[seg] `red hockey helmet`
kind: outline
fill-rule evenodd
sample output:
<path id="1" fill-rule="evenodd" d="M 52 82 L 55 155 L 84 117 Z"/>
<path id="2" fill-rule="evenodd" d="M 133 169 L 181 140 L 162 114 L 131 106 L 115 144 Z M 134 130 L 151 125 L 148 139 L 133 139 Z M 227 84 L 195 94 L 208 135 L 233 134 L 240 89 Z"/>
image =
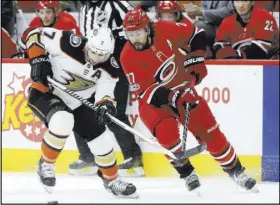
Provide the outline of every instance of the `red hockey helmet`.
<path id="1" fill-rule="evenodd" d="M 183 7 L 178 3 L 180 2 L 173 0 L 175 1 L 159 1 L 156 8 L 156 11 L 160 13 L 163 12 L 182 12 L 184 11 Z"/>
<path id="2" fill-rule="evenodd" d="M 47 8 L 51 8 L 58 9 L 59 5 L 59 1 L 45 0 L 41 0 L 37 2 L 36 6 L 36 10 L 44 9 Z"/>
<path id="3" fill-rule="evenodd" d="M 125 31 L 135 31 L 140 29 L 143 28 L 149 24 L 150 20 L 150 19 L 147 14 L 143 11 L 139 5 L 133 10 L 130 10 L 126 15 L 123 21 L 123 26 Z"/>

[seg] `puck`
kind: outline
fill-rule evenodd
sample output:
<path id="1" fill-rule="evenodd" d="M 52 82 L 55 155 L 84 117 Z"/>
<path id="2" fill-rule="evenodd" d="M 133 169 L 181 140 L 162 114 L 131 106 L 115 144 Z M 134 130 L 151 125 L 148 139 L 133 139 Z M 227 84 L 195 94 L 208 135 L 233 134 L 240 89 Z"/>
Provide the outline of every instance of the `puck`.
<path id="1" fill-rule="evenodd" d="M 58 204 L 58 201 L 49 201 L 48 204 Z"/>

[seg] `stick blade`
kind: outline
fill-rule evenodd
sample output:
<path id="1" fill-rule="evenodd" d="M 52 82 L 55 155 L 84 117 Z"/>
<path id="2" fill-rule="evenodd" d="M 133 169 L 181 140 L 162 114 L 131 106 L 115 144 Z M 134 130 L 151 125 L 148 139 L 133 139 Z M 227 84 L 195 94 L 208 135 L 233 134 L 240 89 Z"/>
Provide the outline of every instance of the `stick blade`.
<path id="1" fill-rule="evenodd" d="M 184 151 L 173 153 L 176 157 L 178 160 L 174 161 L 178 164 L 182 165 L 185 161 L 188 158 L 196 155 L 199 154 L 205 150 L 207 146 L 206 147 L 206 143 L 203 143 L 199 145 L 190 149 Z"/>

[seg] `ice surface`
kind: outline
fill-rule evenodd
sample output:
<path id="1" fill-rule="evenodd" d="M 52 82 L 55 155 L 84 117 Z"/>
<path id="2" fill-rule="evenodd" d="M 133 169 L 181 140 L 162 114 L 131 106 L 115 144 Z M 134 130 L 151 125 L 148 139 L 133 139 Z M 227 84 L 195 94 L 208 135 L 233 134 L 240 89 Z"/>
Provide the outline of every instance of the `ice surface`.
<path id="1" fill-rule="evenodd" d="M 279 203 L 279 183 L 267 182 L 263 182 L 258 184 L 261 193 L 255 193 L 243 191 L 238 191 L 235 184 L 227 177 L 201 178 L 202 187 L 200 191 L 201 196 L 188 192 L 184 185 L 184 181 L 177 178 L 122 178 L 128 181 L 133 182 L 137 187 L 139 199 L 123 199 L 117 198 L 108 193 L 103 187 L 101 179 L 97 176 L 82 176 L 76 177 L 65 174 L 57 174 L 57 184 L 51 195 L 44 190 L 39 181 L 36 173 L 10 173 L 4 172 L 2 175 L 2 203 L 46 203 L 50 201 L 57 201 L 60 203 Z"/>

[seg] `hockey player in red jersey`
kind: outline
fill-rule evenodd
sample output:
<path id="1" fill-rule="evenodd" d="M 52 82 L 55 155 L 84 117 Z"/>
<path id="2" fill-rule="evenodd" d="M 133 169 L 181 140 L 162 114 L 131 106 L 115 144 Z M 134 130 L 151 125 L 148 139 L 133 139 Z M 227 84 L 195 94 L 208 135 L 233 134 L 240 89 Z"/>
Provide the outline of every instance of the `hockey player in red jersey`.
<path id="1" fill-rule="evenodd" d="M 175 1 L 158 1 L 158 3 L 156 7 L 156 18 L 161 21 L 164 20 L 164 21 L 168 21 L 180 23 L 183 23 L 192 27 L 191 23 L 192 24 L 193 24 L 190 20 L 183 15 L 184 9 L 179 3 L 180 2 L 173 0 Z M 205 54 L 205 58 L 212 58 L 213 56 L 211 49 L 207 46 Z"/>
<path id="2" fill-rule="evenodd" d="M 233 147 L 228 141 L 225 136 L 220 130 L 218 125 L 208 105 L 204 99 L 196 93 L 190 82 L 194 79 L 197 86 L 207 75 L 207 70 L 204 63 L 205 41 L 205 34 L 203 29 L 181 23 L 176 23 L 164 21 L 152 23 L 146 13 L 138 7 L 136 9 L 128 12 L 124 20 L 123 25 L 128 40 L 121 54 L 121 63 L 129 81 L 132 89 L 138 94 L 139 104 L 139 114 L 141 119 L 150 131 L 157 139 L 162 146 L 172 151 L 181 151 L 181 143 L 179 131 L 179 126 L 184 123 L 185 105 L 188 102 L 191 109 L 188 128 L 199 141 L 207 143 L 207 149 L 214 158 L 236 183 L 243 188 L 247 190 L 255 190 L 256 180 L 248 176 L 244 173 L 244 169 Z M 173 160 L 167 157 L 170 162 L 184 180 L 189 191 L 194 190 L 200 186 L 199 179 L 188 159 L 183 166 L 176 165 Z"/>
<path id="3" fill-rule="evenodd" d="M 224 19 L 217 32 L 216 41 L 214 45 L 214 49 L 216 54 L 216 59 L 230 59 L 228 58 L 237 59 L 279 59 L 279 29 L 276 22 L 275 18 L 267 11 L 260 8 L 254 6 L 254 1 L 232 1 L 235 8 L 236 14 L 235 14 Z"/>
<path id="4" fill-rule="evenodd" d="M 82 35 L 74 17 L 69 14 L 66 12 L 59 12 L 59 1 L 58 1 L 41 0 L 37 2 L 36 7 L 36 11 L 38 15 L 38 16 L 32 19 L 30 23 L 29 28 L 23 33 L 20 44 L 21 47 L 24 51 L 26 48 L 25 43 L 27 39 L 26 38 L 30 31 L 34 29 L 34 28 L 45 27 L 52 27 L 59 30 L 67 30 L 72 31 L 76 34 L 78 35 Z"/>
<path id="5" fill-rule="evenodd" d="M 158 3 L 156 9 L 156 18 L 159 20 L 169 21 L 173 22 L 189 24 L 192 24 L 192 22 L 184 16 L 182 12 L 184 12 L 184 8 L 180 5 L 178 1 L 158 1 Z"/>

